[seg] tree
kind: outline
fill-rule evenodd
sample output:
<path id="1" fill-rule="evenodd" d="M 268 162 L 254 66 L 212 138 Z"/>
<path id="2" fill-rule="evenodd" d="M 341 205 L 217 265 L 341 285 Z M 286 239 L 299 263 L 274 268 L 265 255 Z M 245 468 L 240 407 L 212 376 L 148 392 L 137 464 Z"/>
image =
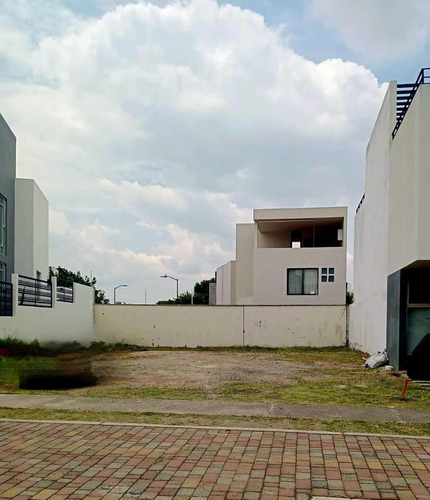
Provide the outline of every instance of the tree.
<path id="1" fill-rule="evenodd" d="M 108 304 L 109 302 L 105 295 L 107 293 L 103 290 L 95 288 L 97 281 L 95 277 L 91 279 L 87 276 L 83 277 L 79 271 L 75 272 L 67 270 L 66 268 L 60 267 L 54 268 L 50 266 L 49 271 L 48 281 L 51 281 L 52 276 L 57 276 L 57 282 L 59 286 L 72 287 L 74 282 L 89 286 L 94 286 L 94 300 L 96 304 Z"/>
<path id="2" fill-rule="evenodd" d="M 200 282 L 197 282 L 194 287 L 194 303 L 197 304 L 209 304 L 209 284 L 215 282 L 215 278 L 211 278 L 210 280 L 204 280 Z"/>
<path id="3" fill-rule="evenodd" d="M 198 282 L 194 285 L 193 302 L 195 304 L 209 304 L 209 283 L 215 282 L 214 277 L 209 280 L 205 280 Z M 177 299 L 170 299 L 163 301 L 158 301 L 156 305 L 170 305 L 187 304 L 191 304 L 192 295 L 190 291 L 187 291 L 180 294 Z"/>

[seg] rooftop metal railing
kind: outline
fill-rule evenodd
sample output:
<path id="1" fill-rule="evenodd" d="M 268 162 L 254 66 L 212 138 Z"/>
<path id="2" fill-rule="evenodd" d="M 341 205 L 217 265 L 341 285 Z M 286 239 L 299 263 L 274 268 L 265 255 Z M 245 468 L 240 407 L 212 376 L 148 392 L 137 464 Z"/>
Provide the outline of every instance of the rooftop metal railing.
<path id="1" fill-rule="evenodd" d="M 364 193 L 356 209 L 356 214 L 358 213 L 364 201 L 365 197 L 365 193 Z"/>
<path id="2" fill-rule="evenodd" d="M 420 71 L 415 83 L 397 84 L 397 99 L 396 120 L 396 124 L 392 133 L 393 140 L 405 116 L 420 85 L 430 83 L 430 68 L 422 68 Z"/>

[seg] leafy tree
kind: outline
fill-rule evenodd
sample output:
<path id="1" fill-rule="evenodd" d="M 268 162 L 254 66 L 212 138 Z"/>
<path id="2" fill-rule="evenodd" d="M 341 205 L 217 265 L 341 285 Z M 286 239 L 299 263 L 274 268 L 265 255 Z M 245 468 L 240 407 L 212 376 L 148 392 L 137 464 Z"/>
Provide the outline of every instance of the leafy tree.
<path id="1" fill-rule="evenodd" d="M 108 304 L 110 300 L 106 298 L 106 292 L 95 287 L 97 281 L 95 277 L 91 279 L 87 276 L 83 277 L 79 271 L 75 272 L 67 270 L 66 268 L 60 267 L 54 268 L 50 266 L 48 280 L 50 281 L 53 276 L 57 276 L 57 281 L 59 286 L 72 287 L 74 282 L 89 286 L 93 286 L 95 291 L 94 298 L 96 304 Z"/>
<path id="2" fill-rule="evenodd" d="M 177 297 L 179 298 L 165 300 L 163 301 L 159 301 L 158 300 L 157 305 L 170 305 L 187 304 L 191 304 L 191 292 L 187 291 L 182 293 Z"/>
<path id="3" fill-rule="evenodd" d="M 195 304 L 209 304 L 209 283 L 215 282 L 215 278 L 209 280 L 205 280 L 196 283 L 194 287 L 193 302 Z M 177 299 L 170 299 L 163 301 L 158 301 L 156 305 L 170 305 L 187 304 L 191 304 L 192 295 L 190 291 L 187 291 L 180 294 Z"/>
<path id="4" fill-rule="evenodd" d="M 194 303 L 197 304 L 209 304 L 209 284 L 215 282 L 215 278 L 211 278 L 210 280 L 204 280 L 200 282 L 197 282 L 194 287 Z"/>

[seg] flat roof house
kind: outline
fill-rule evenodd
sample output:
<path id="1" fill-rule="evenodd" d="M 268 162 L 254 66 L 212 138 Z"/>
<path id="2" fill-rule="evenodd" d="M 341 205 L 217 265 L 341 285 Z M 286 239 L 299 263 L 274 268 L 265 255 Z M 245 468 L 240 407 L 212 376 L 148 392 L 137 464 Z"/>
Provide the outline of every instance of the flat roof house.
<path id="1" fill-rule="evenodd" d="M 365 193 L 355 216 L 354 267 L 354 293 L 355 301 L 351 313 L 350 345 L 371 353 L 387 348 L 390 364 L 399 369 L 406 368 L 407 358 L 424 335 L 430 331 L 430 94 L 430 68 L 423 68 L 415 83 L 399 84 L 394 80 L 390 83 L 367 147 Z"/>
<path id="2" fill-rule="evenodd" d="M 12 273 L 17 273 L 34 278 L 46 279 L 48 272 L 48 202 L 34 180 L 16 178 L 16 138 L 0 113 L 0 282 L 10 282 Z"/>
<path id="3" fill-rule="evenodd" d="M 345 305 L 346 269 L 346 237 L 347 207 L 318 208 L 260 209 L 254 210 L 254 223 L 236 224 L 236 259 L 217 269 L 216 305 Z"/>

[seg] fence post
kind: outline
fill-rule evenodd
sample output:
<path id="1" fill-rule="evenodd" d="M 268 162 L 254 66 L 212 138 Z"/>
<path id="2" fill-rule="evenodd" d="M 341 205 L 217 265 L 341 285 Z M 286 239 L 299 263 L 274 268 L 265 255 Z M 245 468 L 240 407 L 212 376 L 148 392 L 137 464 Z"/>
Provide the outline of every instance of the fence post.
<path id="1" fill-rule="evenodd" d="M 19 299 L 18 285 L 19 275 L 14 273 L 11 275 L 12 289 L 12 316 L 16 316 L 18 311 Z"/>
<path id="2" fill-rule="evenodd" d="M 57 276 L 52 276 L 51 279 L 51 300 L 52 308 L 55 308 L 57 305 Z"/>

